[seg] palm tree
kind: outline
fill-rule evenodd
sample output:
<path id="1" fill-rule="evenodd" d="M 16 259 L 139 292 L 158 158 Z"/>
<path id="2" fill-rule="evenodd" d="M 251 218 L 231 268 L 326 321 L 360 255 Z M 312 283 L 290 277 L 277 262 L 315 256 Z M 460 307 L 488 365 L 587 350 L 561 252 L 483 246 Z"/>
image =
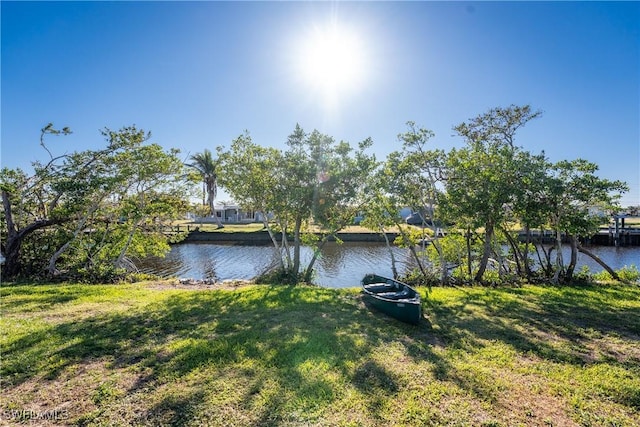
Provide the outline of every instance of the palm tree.
<path id="1" fill-rule="evenodd" d="M 209 208 L 209 214 L 216 219 L 219 228 L 224 228 L 220 220 L 215 213 L 214 203 L 217 193 L 217 172 L 216 172 L 218 161 L 213 159 L 212 153 L 209 149 L 205 149 L 202 153 L 197 153 L 191 156 L 190 159 L 193 163 L 186 165 L 192 167 L 200 173 L 203 179 L 203 204 L 205 204 L 204 195 L 206 191 L 207 198 L 206 202 Z"/>

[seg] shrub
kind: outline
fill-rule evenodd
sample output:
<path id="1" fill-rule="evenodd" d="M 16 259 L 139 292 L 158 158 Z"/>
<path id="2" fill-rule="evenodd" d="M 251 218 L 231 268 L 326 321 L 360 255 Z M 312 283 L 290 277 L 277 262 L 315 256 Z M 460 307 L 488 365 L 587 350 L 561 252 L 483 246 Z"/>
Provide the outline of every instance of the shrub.
<path id="1" fill-rule="evenodd" d="M 616 271 L 620 279 L 625 282 L 632 283 L 640 283 L 640 272 L 635 265 L 627 266 L 625 265 L 620 269 Z"/>
<path id="2" fill-rule="evenodd" d="M 426 276 L 422 274 L 420 270 L 416 268 L 408 271 L 403 275 L 399 276 L 399 280 L 411 286 L 435 286 L 440 284 L 437 274 L 433 273 L 432 271 L 428 270 Z"/>
<path id="3" fill-rule="evenodd" d="M 588 266 L 587 265 L 583 265 L 574 275 L 574 280 L 577 282 L 589 282 L 593 280 L 593 277 L 591 272 Z"/>
<path id="4" fill-rule="evenodd" d="M 269 270 L 261 274 L 254 279 L 257 284 L 284 284 L 291 285 L 299 283 L 302 278 L 300 274 L 296 274 L 289 270 L 284 269 L 280 268 Z"/>
<path id="5" fill-rule="evenodd" d="M 593 273 L 592 278 L 593 280 L 598 281 L 609 281 L 613 280 L 612 276 L 605 270 L 595 273 Z"/>
<path id="6" fill-rule="evenodd" d="M 640 283 L 640 272 L 634 264 L 630 266 L 625 266 L 620 269 L 616 270 L 616 272 L 621 281 L 627 283 Z M 592 274 L 592 279 L 598 281 L 612 281 L 613 279 L 607 271 L 603 270 L 603 271 L 596 273 Z"/>

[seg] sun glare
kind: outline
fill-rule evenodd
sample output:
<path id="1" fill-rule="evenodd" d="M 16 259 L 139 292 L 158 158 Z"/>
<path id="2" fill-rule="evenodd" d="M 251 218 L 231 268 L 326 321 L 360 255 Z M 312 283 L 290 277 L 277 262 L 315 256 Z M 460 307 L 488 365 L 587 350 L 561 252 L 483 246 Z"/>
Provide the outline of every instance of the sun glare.
<path id="1" fill-rule="evenodd" d="M 306 86 L 312 88 L 327 99 L 334 100 L 341 95 L 352 92 L 360 86 L 365 78 L 366 67 L 364 57 L 363 43 L 355 32 L 333 25 L 326 28 L 317 28 L 307 36 L 302 39 L 298 58 L 299 73 Z"/>

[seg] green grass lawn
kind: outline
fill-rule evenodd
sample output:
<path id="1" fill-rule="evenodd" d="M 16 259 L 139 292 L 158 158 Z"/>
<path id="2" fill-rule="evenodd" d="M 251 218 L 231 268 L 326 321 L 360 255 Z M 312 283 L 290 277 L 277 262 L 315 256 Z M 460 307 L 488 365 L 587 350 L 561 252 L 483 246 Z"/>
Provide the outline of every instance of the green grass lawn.
<path id="1" fill-rule="evenodd" d="M 248 233 L 262 231 L 264 227 L 262 223 L 238 223 L 224 224 L 224 228 L 219 228 L 216 222 L 202 222 L 187 220 L 183 220 L 177 221 L 172 226 L 177 227 L 182 231 L 199 229 L 197 230 L 205 232 L 230 233 Z"/>
<path id="2" fill-rule="evenodd" d="M 357 290 L 332 290 L 310 287 L 258 286 L 218 290 L 187 290 L 149 284 L 125 285 L 8 285 L 2 287 L 1 347 L 2 354 L 1 424 L 145 425 L 296 426 L 302 425 L 387 426 L 393 425 L 502 426 L 640 426 L 640 288 L 620 286 L 485 288 L 434 288 L 425 305 L 426 318 L 420 326 L 403 324 L 366 309 Z"/>

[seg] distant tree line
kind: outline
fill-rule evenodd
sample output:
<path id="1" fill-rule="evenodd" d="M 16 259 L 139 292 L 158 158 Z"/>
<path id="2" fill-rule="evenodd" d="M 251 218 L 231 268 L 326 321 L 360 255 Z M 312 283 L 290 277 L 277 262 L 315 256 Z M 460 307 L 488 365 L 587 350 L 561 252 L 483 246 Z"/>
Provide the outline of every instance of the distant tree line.
<path id="1" fill-rule="evenodd" d="M 45 137 L 70 133 L 70 129 L 57 130 L 50 124 L 41 131 L 41 143 L 50 156 L 46 163 L 35 162 L 31 176 L 19 169 L 1 169 L 3 276 L 60 276 L 96 280 L 114 279 L 134 270 L 136 258 L 167 253 L 171 241 L 182 237 L 166 233 L 165 226 L 194 208 L 188 203 L 198 180 L 203 184 L 203 202 L 211 216 L 218 186 L 223 187 L 240 206 L 259 213 L 279 261 L 269 280 L 292 283 L 313 280 L 314 265 L 328 239 L 340 239 L 337 233 L 353 223 L 354 216 L 363 215 L 363 225 L 384 235 L 391 230 L 400 234 L 395 244 L 408 247 L 415 267 L 406 273 L 403 279 L 420 284 L 489 283 L 542 280 L 557 283 L 573 281 L 578 251 L 594 257 L 616 279 L 616 273 L 581 245 L 581 238 L 593 236 L 602 220 L 596 213 L 617 210 L 617 197 L 628 188 L 625 183 L 597 177 L 597 165 L 582 159 L 552 163 L 543 153 L 531 153 L 516 143 L 516 132 L 541 114 L 527 106 L 496 107 L 453 128 L 464 140 L 464 146 L 447 152 L 429 147 L 433 132 L 408 121 L 406 132 L 397 136 L 403 147 L 380 161 L 366 151 L 374 144 L 369 138 L 354 146 L 314 130 L 308 134 L 297 124 L 283 150 L 254 143 L 248 131 L 236 137 L 227 148 L 218 146 L 215 160 L 209 149 L 191 156 L 186 164 L 178 158 L 179 152 L 148 143 L 149 134 L 130 126 L 114 132 L 105 128 L 106 149 L 76 152 L 54 157 L 45 142 Z M 421 226 L 408 225 L 398 212 L 408 206 L 421 217 Z M 313 248 L 312 259 L 305 264 L 301 258 L 301 245 Z M 553 236 L 552 243 L 543 244 L 538 239 L 542 230 Z M 561 244 L 566 241 L 571 249 L 568 259 L 564 259 Z M 392 250 L 388 251 L 394 275 L 399 276 Z"/>

